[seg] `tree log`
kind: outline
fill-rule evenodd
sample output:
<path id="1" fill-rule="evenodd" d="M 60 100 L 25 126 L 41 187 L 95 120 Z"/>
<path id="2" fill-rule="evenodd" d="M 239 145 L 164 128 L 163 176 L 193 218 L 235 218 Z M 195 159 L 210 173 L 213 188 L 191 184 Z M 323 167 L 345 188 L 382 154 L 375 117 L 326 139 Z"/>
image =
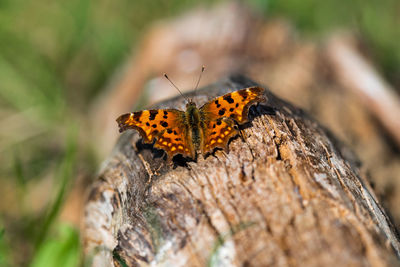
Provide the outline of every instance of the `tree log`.
<path id="1" fill-rule="evenodd" d="M 84 228 L 84 240 L 85 253 L 92 261 L 93 266 L 145 266 L 149 265 L 172 266 L 329 266 L 383 266 L 399 264 L 400 246 L 399 239 L 393 226 L 371 189 L 360 164 L 354 155 L 328 132 L 301 110 L 279 99 L 266 90 L 267 101 L 251 108 L 249 114 L 251 122 L 240 130 L 242 135 L 230 141 L 228 151 L 218 150 L 205 158 L 200 154 L 195 162 L 178 156 L 170 164 L 165 158 L 164 153 L 142 143 L 139 134 L 132 130 L 122 135 L 91 189 L 85 211 Z M 197 91 L 196 97 L 188 93 L 200 106 L 215 96 L 257 84 L 241 76 L 234 76 Z M 151 108 L 168 108 L 175 107 L 184 110 L 185 99 L 178 97 Z"/>

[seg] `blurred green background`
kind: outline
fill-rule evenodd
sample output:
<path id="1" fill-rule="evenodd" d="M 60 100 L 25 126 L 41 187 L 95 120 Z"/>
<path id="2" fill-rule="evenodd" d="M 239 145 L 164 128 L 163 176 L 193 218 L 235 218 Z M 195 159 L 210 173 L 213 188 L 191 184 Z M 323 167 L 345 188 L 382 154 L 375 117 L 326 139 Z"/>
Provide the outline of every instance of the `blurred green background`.
<path id="1" fill-rule="evenodd" d="M 89 140 L 90 131 L 86 131 L 88 107 L 106 85 L 112 75 L 121 65 L 149 27 L 153 21 L 174 17 L 188 9 L 198 6 L 198 1 L 191 0 L 137 1 L 128 0 L 108 1 L 72 0 L 68 1 L 52 0 L 1 0 L 0 5 L 0 202 L 0 266 L 32 265 L 37 266 L 75 266 L 88 264 L 90 260 L 82 261 L 79 227 L 58 218 L 67 194 L 78 178 L 89 184 L 102 159 L 97 156 Z M 283 17 L 291 21 L 300 32 L 308 38 L 320 38 L 336 28 L 349 28 L 357 33 L 365 46 L 365 50 L 384 77 L 396 88 L 400 88 L 400 2 L 396 0 L 347 1 L 327 0 L 285 0 L 253 0 L 248 3 L 257 9 L 267 18 L 273 16 Z M 213 1 L 205 1 L 201 5 L 214 6 Z"/>

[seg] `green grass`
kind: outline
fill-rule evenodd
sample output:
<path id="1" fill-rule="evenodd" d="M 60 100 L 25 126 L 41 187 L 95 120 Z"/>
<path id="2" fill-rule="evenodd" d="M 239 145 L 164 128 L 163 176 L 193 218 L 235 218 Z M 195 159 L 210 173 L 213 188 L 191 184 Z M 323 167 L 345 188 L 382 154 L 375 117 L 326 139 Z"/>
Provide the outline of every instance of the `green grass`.
<path id="1" fill-rule="evenodd" d="M 56 266 L 63 267 L 71 267 L 78 266 L 80 262 L 81 258 L 81 251 L 79 234 L 76 228 L 66 225 L 58 225 L 57 224 L 58 228 L 55 235 L 50 238 L 44 243 L 40 247 L 34 255 L 31 266 L 34 267 L 52 267 Z"/>
<path id="2" fill-rule="evenodd" d="M 10 265 L 9 252 L 10 249 L 7 244 L 8 243 L 6 239 L 5 241 L 5 235 L 4 237 L 5 231 L 5 230 L 2 225 L 0 229 L 0 266 L 6 266 Z"/>
<path id="3" fill-rule="evenodd" d="M 187 9 L 196 6 L 198 2 L 193 0 L 133 1 L 129 0 L 109 1 L 69 0 L 1 0 L 0 7 L 0 193 L 4 193 L 1 189 L 13 187 L 14 201 L 1 209 L 0 224 L 0 266 L 32 265 L 37 266 L 74 266 L 82 263 L 79 241 L 79 230 L 58 220 L 61 209 L 76 177 L 82 176 L 89 180 L 99 164 L 93 148 L 84 141 L 90 139 L 86 128 L 88 107 L 105 86 L 113 73 L 121 64 L 142 37 L 153 21 L 173 17 Z M 304 35 L 318 37 L 337 27 L 351 27 L 362 37 L 368 50 L 384 75 L 395 85 L 400 85 L 399 16 L 400 2 L 396 0 L 368 1 L 303 0 L 271 1 L 251 0 L 252 4 L 266 16 L 283 16 L 292 20 Z M 47 179 L 52 180 L 53 187 L 43 208 L 34 210 L 27 196 L 33 184 L 38 184 Z"/>
<path id="4" fill-rule="evenodd" d="M 39 251 L 42 247 L 43 243 L 47 236 L 49 232 L 50 228 L 53 224 L 59 213 L 67 191 L 72 181 L 74 166 L 76 163 L 76 155 L 77 151 L 76 136 L 75 129 L 72 129 L 73 133 L 68 137 L 67 144 L 65 155 L 59 167 L 59 169 L 56 175 L 56 180 L 60 182 L 59 188 L 56 195 L 55 199 L 48 209 L 46 209 L 47 213 L 44 217 L 43 221 L 39 224 L 39 228 L 36 233 L 37 233 L 35 240 L 35 248 Z"/>

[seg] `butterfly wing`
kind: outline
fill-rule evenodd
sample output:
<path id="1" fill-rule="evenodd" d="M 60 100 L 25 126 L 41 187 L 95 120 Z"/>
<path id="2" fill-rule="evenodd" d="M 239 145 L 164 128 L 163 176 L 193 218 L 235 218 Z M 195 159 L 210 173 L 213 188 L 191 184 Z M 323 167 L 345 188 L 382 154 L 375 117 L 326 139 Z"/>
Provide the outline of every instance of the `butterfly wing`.
<path id="1" fill-rule="evenodd" d="M 216 120 L 209 120 L 205 122 L 206 126 L 204 130 L 203 129 L 204 134 L 204 138 L 202 148 L 201 146 L 202 154 L 204 155 L 209 152 L 213 151 L 214 148 L 218 147 L 225 148 L 230 138 L 235 136 L 238 134 L 238 130 L 234 126 L 235 124 L 233 120 L 229 118 L 220 118 Z"/>
<path id="2" fill-rule="evenodd" d="M 176 154 L 193 157 L 194 153 L 193 145 L 187 139 L 188 133 L 187 135 L 188 128 L 185 119 L 185 113 L 181 111 L 173 109 L 166 109 L 164 110 L 146 110 L 124 114 L 117 118 L 120 129 L 118 130 L 121 132 L 128 129 L 135 129 L 140 133 L 145 143 L 151 143 L 156 139 L 154 147 L 165 150 L 169 157 L 171 158 Z"/>
<path id="3" fill-rule="evenodd" d="M 203 118 L 205 126 L 204 133 L 204 138 L 202 150 L 204 154 L 211 151 L 216 147 L 220 147 L 225 148 L 230 138 L 237 135 L 238 131 L 233 127 L 235 123 L 242 124 L 248 121 L 248 113 L 250 106 L 256 103 L 265 101 L 264 94 L 264 89 L 260 87 L 250 87 L 229 93 L 211 100 L 200 108 L 200 112 Z"/>
<path id="4" fill-rule="evenodd" d="M 251 105 L 255 103 L 266 101 L 263 94 L 265 89 L 258 87 L 250 87 L 233 92 L 232 92 L 216 98 L 210 101 L 201 107 L 200 111 L 204 113 L 205 117 L 210 120 L 219 118 L 224 117 L 231 118 L 237 122 L 237 123 L 242 124 L 248 121 L 248 111 Z"/>

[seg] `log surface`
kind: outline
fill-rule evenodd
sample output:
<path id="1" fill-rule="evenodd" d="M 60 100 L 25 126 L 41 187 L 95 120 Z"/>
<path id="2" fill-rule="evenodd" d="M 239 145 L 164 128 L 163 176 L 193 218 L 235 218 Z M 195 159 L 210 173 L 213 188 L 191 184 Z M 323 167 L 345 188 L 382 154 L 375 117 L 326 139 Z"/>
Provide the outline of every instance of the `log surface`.
<path id="1" fill-rule="evenodd" d="M 187 161 L 182 158 L 175 158 L 172 164 L 165 160 L 164 153 L 142 144 L 138 132 L 128 131 L 122 135 L 108 160 L 104 164 L 97 180 L 92 186 L 85 211 L 84 228 L 84 244 L 86 256 L 91 258 L 94 266 L 137 266 L 141 265 L 180 266 L 297 266 L 378 266 L 399 265 L 400 246 L 398 237 L 392 224 L 376 198 L 367 181 L 362 167 L 354 155 L 328 132 L 301 110 L 279 99 L 266 90 L 266 102 L 252 108 L 250 114 L 251 123 L 242 129 L 242 136 L 232 139 L 227 153 L 219 149 L 204 159 L 200 154 L 196 161 Z M 214 96 L 257 84 L 241 76 L 233 76 L 199 90 L 194 98 L 199 107 Z M 182 98 L 176 98 L 152 107 L 184 109 L 186 101 Z"/>

